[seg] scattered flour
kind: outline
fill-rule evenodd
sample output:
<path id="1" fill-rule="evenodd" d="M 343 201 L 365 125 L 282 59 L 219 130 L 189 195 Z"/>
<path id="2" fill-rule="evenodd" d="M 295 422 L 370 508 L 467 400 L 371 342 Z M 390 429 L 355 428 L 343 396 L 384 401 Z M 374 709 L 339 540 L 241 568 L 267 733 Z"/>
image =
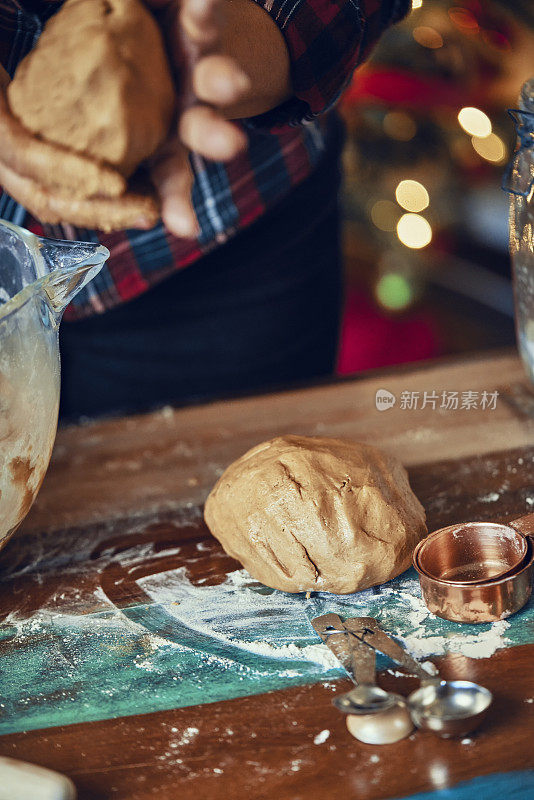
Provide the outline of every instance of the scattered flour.
<path id="1" fill-rule="evenodd" d="M 459 652 L 468 657 L 475 658 L 487 658 L 499 649 L 504 646 L 504 642 L 503 635 L 505 630 L 510 627 L 510 623 L 506 620 L 502 620 L 492 624 L 491 628 L 487 631 L 481 633 L 470 641 L 466 641 L 461 647 Z"/>
<path id="2" fill-rule="evenodd" d="M 497 492 L 492 492 L 485 495 L 477 498 L 479 502 L 489 503 L 496 502 L 500 499 L 500 494 Z"/>
<path id="3" fill-rule="evenodd" d="M 234 677 L 242 675 L 260 680 L 264 674 L 273 675 L 272 659 L 281 662 L 275 672 L 281 677 L 295 679 L 309 673 L 311 663 L 316 674 L 339 672 L 339 663 L 329 648 L 317 639 L 309 623 L 313 617 L 331 611 L 343 616 L 371 616 L 377 618 L 384 629 L 395 634 L 416 658 L 423 659 L 452 652 L 475 658 L 487 657 L 517 638 L 508 620 L 481 626 L 455 625 L 432 616 L 422 601 L 418 579 L 408 573 L 383 586 L 346 596 L 335 596 L 318 592 L 310 599 L 273 590 L 258 583 L 243 569 L 232 572 L 219 585 L 193 585 L 188 578 L 187 565 L 183 567 L 138 578 L 137 583 L 159 609 L 163 622 L 161 635 L 153 623 L 153 610 L 149 611 L 146 627 L 143 616 L 145 607 L 118 609 L 99 586 L 89 598 L 85 592 L 76 597 L 70 586 L 67 595 L 60 587 L 52 600 L 29 618 L 11 614 L 3 623 L 1 632 L 5 640 L 53 629 L 67 640 L 73 629 L 95 636 L 100 630 L 112 647 L 128 631 L 135 634 L 144 650 L 133 657 L 133 665 L 141 671 L 158 671 L 158 655 L 164 647 L 177 650 L 177 668 L 173 680 L 183 680 L 179 667 L 180 651 L 196 652 L 200 669 L 211 666 L 232 670 Z M 100 555 L 103 565 L 116 558 L 124 568 L 133 566 L 154 555 L 151 544 L 133 546 L 117 554 L 106 549 Z M 72 663 L 65 663 L 66 673 L 76 675 L 75 657 Z M 197 543 L 197 552 L 208 549 L 205 543 Z M 196 735 L 197 729 L 186 729 Z"/>
<path id="4" fill-rule="evenodd" d="M 320 745 L 326 742 L 327 740 L 330 736 L 330 730 L 328 729 L 324 729 L 315 736 L 313 741 L 315 745 Z"/>
<path id="5" fill-rule="evenodd" d="M 199 728 L 190 726 L 186 728 L 178 739 L 169 744 L 174 748 L 189 744 L 195 739 L 199 732 Z"/>
<path id="6" fill-rule="evenodd" d="M 413 656 L 417 658 L 426 657 L 430 655 L 442 655 L 447 651 L 459 653 L 471 658 L 487 658 L 499 649 L 505 646 L 505 641 L 502 634 L 509 624 L 505 619 L 493 624 L 489 630 L 476 635 L 471 635 L 463 640 L 459 639 L 448 647 L 448 638 L 443 636 L 430 636 L 422 639 L 420 633 L 413 634 L 401 637 L 406 647 Z"/>
<path id="7" fill-rule="evenodd" d="M 411 633 L 398 636 L 412 655 L 419 659 L 440 655 L 450 652 L 458 653 L 471 658 L 487 658 L 499 649 L 506 646 L 506 638 L 503 633 L 511 626 L 507 620 L 501 620 L 492 624 L 489 629 L 473 633 L 464 632 L 467 626 L 461 626 L 455 625 L 453 630 L 446 630 L 437 634 L 427 634 L 424 630 L 424 622 L 434 619 L 420 597 L 419 593 L 414 590 L 413 592 L 397 591 L 397 597 L 406 604 L 405 622 L 412 629 Z M 384 591 L 389 592 L 394 591 L 389 588 L 383 587 Z"/>
<path id="8" fill-rule="evenodd" d="M 505 619 L 490 626 L 460 626 L 447 623 L 432 616 L 421 599 L 418 581 L 407 576 L 379 588 L 378 593 L 370 590 L 355 595 L 338 597 L 319 593 L 308 602 L 301 597 L 272 590 L 257 583 L 243 569 L 230 573 L 222 584 L 211 586 L 193 586 L 188 579 L 185 566 L 177 569 L 137 579 L 139 586 L 173 618 L 198 638 L 198 651 L 203 662 L 250 672 L 251 666 L 241 662 L 239 651 L 287 662 L 282 676 L 296 679 L 301 674 L 297 663 L 314 663 L 325 671 L 339 670 L 339 663 L 326 644 L 315 643 L 309 620 L 314 616 L 332 610 L 343 616 L 375 616 L 387 631 L 394 632 L 414 657 L 421 659 L 453 652 L 473 658 L 486 658 L 507 644 L 505 633 L 511 624 Z M 40 609 L 29 619 L 19 619 L 16 613 L 9 616 L 2 627 L 10 626 L 13 637 L 39 632 L 51 625 L 57 629 L 85 628 L 93 633 L 100 627 L 110 633 L 127 629 L 142 634 L 144 653 L 133 658 L 138 669 L 154 671 L 150 656 L 164 646 L 183 650 L 191 649 L 191 644 L 181 643 L 180 632 L 172 640 L 144 628 L 142 622 L 129 619 L 127 612 L 117 609 L 100 587 L 93 595 L 106 605 L 107 610 L 94 613 L 75 614 L 78 600 L 69 597 L 68 609 L 72 613 L 65 613 L 63 603 Z M 263 673 L 258 663 L 258 678 Z M 203 651 L 203 642 L 209 646 Z"/>
<path id="9" fill-rule="evenodd" d="M 487 658 L 506 644 L 503 634 L 510 624 L 507 620 L 501 620 L 492 624 L 489 630 L 453 637 L 445 635 L 422 636 L 420 631 L 400 637 L 410 653 L 417 658 L 426 658 L 432 655 L 441 655 L 448 651 L 458 653 L 471 658 Z M 417 624 L 421 621 L 417 613 L 414 620 Z M 429 613 L 422 602 L 421 603 L 427 615 Z"/>
<path id="10" fill-rule="evenodd" d="M 301 660 L 310 661 L 323 666 L 327 669 L 337 669 L 339 666 L 339 662 L 329 648 L 324 645 L 314 645 L 300 646 L 295 644 L 281 645 L 273 644 L 263 641 L 247 642 L 245 647 L 248 651 L 259 655 L 287 660 Z M 233 639 L 232 643 L 240 646 L 245 644 L 245 643 Z"/>
<path id="11" fill-rule="evenodd" d="M 268 589 L 252 580 L 246 570 L 238 570 L 228 574 L 225 582 L 217 586 L 194 586 L 188 581 L 183 567 L 167 573 L 161 573 L 137 580 L 138 584 L 155 602 L 165 605 L 166 611 L 188 626 L 192 630 L 209 638 L 260 656 L 287 661 L 307 661 L 320 665 L 326 670 L 339 669 L 339 663 L 329 648 L 322 644 L 301 644 L 294 641 L 288 622 L 294 628 L 296 607 L 294 596 Z M 302 634 L 309 638 L 310 632 L 307 621 L 299 611 L 297 615 L 303 628 Z"/>
<path id="12" fill-rule="evenodd" d="M 184 567 L 173 571 L 139 579 L 138 583 L 155 602 L 165 605 L 167 611 L 198 633 L 256 655 L 282 660 L 313 662 L 326 670 L 339 669 L 339 664 L 330 649 L 322 644 L 305 644 L 310 637 L 309 619 L 330 609 L 343 616 L 376 616 L 387 631 L 393 631 L 415 657 L 421 659 L 453 652 L 473 658 L 485 658 L 506 645 L 505 631 L 511 626 L 508 621 L 502 620 L 481 631 L 479 626 L 461 626 L 447 623 L 431 615 L 421 598 L 418 579 L 403 577 L 380 588 L 378 594 L 370 590 L 354 595 L 335 597 L 318 592 L 309 602 L 298 596 L 275 591 L 256 583 L 244 569 L 228 574 L 224 583 L 217 586 L 194 586 L 187 580 Z M 428 671 L 435 669 L 430 661 Z"/>

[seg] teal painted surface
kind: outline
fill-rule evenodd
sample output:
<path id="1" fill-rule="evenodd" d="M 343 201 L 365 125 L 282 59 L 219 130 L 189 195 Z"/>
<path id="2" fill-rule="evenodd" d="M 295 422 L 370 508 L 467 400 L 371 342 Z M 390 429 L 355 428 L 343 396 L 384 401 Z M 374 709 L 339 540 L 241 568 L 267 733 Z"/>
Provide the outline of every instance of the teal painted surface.
<path id="1" fill-rule="evenodd" d="M 431 617 L 421 604 L 417 582 L 412 570 L 379 589 L 344 597 L 318 595 L 310 599 L 269 590 L 235 572 L 221 586 L 191 586 L 180 569 L 140 580 L 138 585 L 155 601 L 117 610 L 100 591 L 97 595 L 104 609 L 96 613 L 76 613 L 72 604 L 40 610 L 28 620 L 12 619 L 0 627 L 0 734 L 195 705 L 304 684 L 334 679 L 343 674 L 339 668 L 321 662 L 330 652 L 318 642 L 308 620 L 329 610 L 345 617 L 359 615 L 376 616 L 388 632 L 402 635 L 421 658 L 450 649 L 473 655 L 486 655 L 492 647 L 534 642 L 534 604 L 492 630 L 489 625 L 461 626 Z M 382 659 L 379 668 L 389 663 Z"/>
<path id="2" fill-rule="evenodd" d="M 401 800 L 472 800 L 477 797 L 483 800 L 501 800 L 505 797 L 509 800 L 531 800 L 534 796 L 534 770 L 517 772 L 501 773 L 478 777 L 472 780 L 461 783 L 453 787 L 430 792 L 419 793 Z"/>

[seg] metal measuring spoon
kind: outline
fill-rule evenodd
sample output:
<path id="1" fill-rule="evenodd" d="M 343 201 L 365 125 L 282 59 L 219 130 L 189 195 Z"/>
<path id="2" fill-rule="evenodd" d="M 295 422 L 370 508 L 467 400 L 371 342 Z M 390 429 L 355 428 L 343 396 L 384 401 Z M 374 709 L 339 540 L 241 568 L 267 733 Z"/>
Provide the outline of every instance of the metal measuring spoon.
<path id="1" fill-rule="evenodd" d="M 493 699 L 492 694 L 488 689 L 470 681 L 450 681 L 440 680 L 423 685 L 408 696 L 408 705 L 411 716 L 416 726 L 421 729 L 429 730 L 443 738 L 463 737 L 478 727 L 485 717 Z"/>
<path id="2" fill-rule="evenodd" d="M 397 694 L 385 691 L 376 685 L 376 654 L 374 649 L 368 646 L 352 633 L 336 614 L 327 614 L 313 620 L 312 624 L 315 630 L 336 656 L 356 686 L 348 692 L 333 699 L 333 704 L 345 714 L 367 714 L 382 711 L 400 702 L 405 703 L 404 698 Z"/>
<path id="3" fill-rule="evenodd" d="M 359 682 L 354 689 L 343 695 L 334 698 L 333 704 L 346 715 L 346 726 L 351 735 L 362 742 L 375 745 L 392 744 L 410 735 L 415 726 L 404 698 L 396 693 L 384 691 L 376 685 L 375 661 L 376 655 L 374 650 L 352 636 L 354 678 Z M 373 653 L 370 660 L 365 650 Z"/>
<path id="4" fill-rule="evenodd" d="M 321 638 L 331 649 L 356 685 L 351 691 L 335 698 L 333 704 L 346 715 L 346 726 L 351 735 L 366 744 L 381 745 L 394 743 L 410 735 L 414 726 L 404 698 L 394 693 L 384 691 L 376 685 L 376 651 L 363 643 L 346 629 L 338 616 L 331 614 L 313 620 L 312 625 Z"/>
<path id="5" fill-rule="evenodd" d="M 400 703 L 405 704 L 404 698 L 397 694 L 386 691 L 376 685 L 376 655 L 374 650 L 359 641 L 356 637 L 352 637 L 351 647 L 352 651 L 352 675 L 356 686 L 347 693 L 335 697 L 333 703 L 342 713 L 359 715 L 383 711 Z"/>
<path id="6" fill-rule="evenodd" d="M 470 681 L 447 681 L 440 678 L 438 670 L 432 675 L 397 643 L 381 630 L 376 620 L 372 618 L 356 618 L 345 621 L 345 628 L 349 630 L 366 645 L 383 653 L 420 679 L 422 685 L 408 696 L 407 701 L 411 716 L 416 726 L 430 731 L 444 738 L 464 736 L 474 730 L 482 722 L 494 698 L 488 689 Z"/>

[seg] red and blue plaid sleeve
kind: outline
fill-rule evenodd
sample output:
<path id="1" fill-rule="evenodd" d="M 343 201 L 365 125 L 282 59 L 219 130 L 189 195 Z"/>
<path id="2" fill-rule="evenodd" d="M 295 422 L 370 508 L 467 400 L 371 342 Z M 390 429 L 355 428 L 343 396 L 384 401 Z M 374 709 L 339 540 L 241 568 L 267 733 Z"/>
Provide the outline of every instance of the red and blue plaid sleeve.
<path id="1" fill-rule="evenodd" d="M 22 59 L 33 47 L 46 21 L 59 7 L 64 0 L 0 0 L 0 63 L 12 78 L 18 64 Z"/>
<path id="2" fill-rule="evenodd" d="M 401 19 L 411 6 L 410 0 L 255 0 L 272 17 L 284 37 L 290 57 L 294 95 L 290 100 L 267 113 L 250 120 L 252 127 L 278 128 L 287 125 L 297 125 L 313 119 L 328 110 L 336 103 L 351 77 L 354 70 L 366 57 L 384 29 Z"/>

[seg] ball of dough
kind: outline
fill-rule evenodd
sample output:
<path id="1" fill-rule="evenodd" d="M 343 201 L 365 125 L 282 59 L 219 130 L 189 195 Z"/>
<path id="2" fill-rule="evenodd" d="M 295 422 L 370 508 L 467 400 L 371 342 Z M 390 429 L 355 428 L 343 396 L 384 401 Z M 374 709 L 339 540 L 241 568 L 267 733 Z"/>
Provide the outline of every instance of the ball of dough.
<path id="1" fill-rule="evenodd" d="M 414 547 L 426 534 L 424 509 L 411 490 L 406 471 L 398 460 L 371 446 L 345 440 L 287 435 L 258 445 L 228 467 L 211 492 L 205 505 L 205 520 L 211 532 L 221 543 L 228 554 L 240 561 L 252 576 L 268 586 L 288 592 L 319 591 L 346 594 L 385 582 L 408 568 Z"/>
<path id="2" fill-rule="evenodd" d="M 161 35 L 155 20 L 140 0 L 68 0 L 48 22 L 36 46 L 21 62 L 8 89 L 9 108 L 26 129 L 48 141 L 114 166 L 126 177 L 130 176 L 139 164 L 152 154 L 168 133 L 174 109 L 175 94 Z"/>

